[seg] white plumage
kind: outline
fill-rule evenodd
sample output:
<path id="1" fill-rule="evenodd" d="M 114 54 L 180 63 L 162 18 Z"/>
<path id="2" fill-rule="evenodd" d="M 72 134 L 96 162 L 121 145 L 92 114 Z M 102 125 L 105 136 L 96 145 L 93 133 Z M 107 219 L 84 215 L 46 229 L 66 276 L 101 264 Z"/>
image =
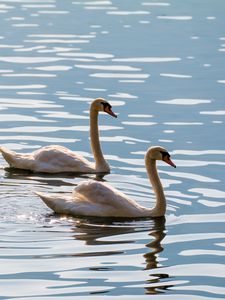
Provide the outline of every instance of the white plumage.
<path id="1" fill-rule="evenodd" d="M 85 181 L 78 184 L 70 195 L 60 194 L 46 194 L 38 192 L 37 193 L 46 204 L 50 208 L 57 213 L 78 216 L 118 217 L 157 217 L 165 215 L 166 206 L 166 202 L 162 186 L 156 168 L 156 160 L 162 160 L 174 167 L 176 166 L 174 164 L 170 159 L 168 152 L 163 147 L 152 147 L 146 152 L 145 161 L 148 175 L 156 195 L 156 203 L 155 207 L 151 209 L 143 207 L 123 193 L 106 183 L 92 180 Z"/>
<path id="2" fill-rule="evenodd" d="M 100 98 L 92 102 L 90 109 L 90 133 L 91 145 L 95 160 L 95 163 L 90 162 L 82 156 L 72 151 L 65 147 L 57 145 L 45 146 L 31 153 L 25 154 L 17 153 L 8 149 L 5 147 L 0 147 L 0 151 L 7 162 L 9 163 L 10 167 L 29 170 L 36 172 L 54 173 L 67 172 L 90 173 L 105 172 L 109 172 L 110 168 L 103 156 L 99 139 L 98 126 L 98 115 L 99 111 L 103 111 L 115 117 L 117 116 L 112 112 L 110 103 Z"/>

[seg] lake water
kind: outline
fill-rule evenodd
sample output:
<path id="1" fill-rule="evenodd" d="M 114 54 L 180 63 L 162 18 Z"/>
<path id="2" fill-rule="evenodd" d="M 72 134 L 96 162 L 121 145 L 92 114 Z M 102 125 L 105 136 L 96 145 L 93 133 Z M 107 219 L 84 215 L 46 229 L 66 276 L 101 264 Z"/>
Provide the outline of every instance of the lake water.
<path id="1" fill-rule="evenodd" d="M 89 105 L 93 98 L 103 97 L 109 100 L 119 117 L 114 119 L 104 115 L 100 116 L 102 146 L 106 157 L 112 167 L 112 172 L 103 179 L 131 196 L 143 205 L 150 207 L 154 204 L 154 195 L 148 182 L 144 166 L 144 154 L 149 146 L 158 144 L 167 148 L 178 168 L 176 170 L 159 162 L 159 171 L 165 190 L 168 206 L 165 218 L 140 220 L 108 220 L 93 218 L 68 218 L 54 215 L 33 192 L 37 191 L 56 192 L 70 192 L 76 184 L 88 176 L 44 175 L 6 170 L 7 164 L 0 156 L 1 169 L 0 214 L 1 241 L 0 246 L 0 299 L 85 299 L 144 299 L 181 300 L 225 299 L 225 185 L 224 108 L 225 85 L 225 1 L 220 0 L 190 1 L 171 0 L 165 1 L 135 0 L 88 1 L 64 0 L 0 0 L 0 143 L 16 151 L 28 152 L 50 144 L 60 144 L 77 151 L 92 159 L 88 136 L 88 115 Z"/>

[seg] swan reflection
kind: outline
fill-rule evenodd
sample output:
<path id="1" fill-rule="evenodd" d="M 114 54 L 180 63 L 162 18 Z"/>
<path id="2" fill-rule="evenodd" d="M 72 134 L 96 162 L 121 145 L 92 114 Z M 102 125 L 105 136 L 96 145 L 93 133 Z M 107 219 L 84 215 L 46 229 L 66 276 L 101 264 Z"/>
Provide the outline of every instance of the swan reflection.
<path id="1" fill-rule="evenodd" d="M 96 280 L 101 281 L 102 289 L 106 293 L 111 293 L 112 289 L 108 289 L 109 284 L 116 289 L 126 288 L 126 294 L 139 289 L 138 294 L 156 294 L 161 293 L 166 289 L 171 286 L 170 281 L 165 282 L 165 278 L 169 278 L 169 275 L 160 273 L 160 268 L 158 274 L 151 274 L 150 270 L 159 268 L 159 254 L 163 252 L 162 241 L 166 235 L 165 230 L 165 217 L 159 217 L 161 218 L 149 219 L 129 220 L 125 221 L 120 219 L 98 218 L 91 218 L 75 219 L 75 225 L 72 229 L 74 238 L 79 241 L 83 241 L 89 246 L 84 248 L 89 252 L 74 252 L 74 257 L 86 258 L 95 257 L 95 261 L 87 268 L 94 273 L 90 276 L 95 276 Z M 134 252 L 136 257 L 140 255 L 144 260 L 144 269 L 142 264 L 137 264 L 137 260 L 139 263 L 139 257 L 133 258 Z M 129 274 L 132 270 L 136 273 L 136 278 L 131 278 Z M 143 248 L 142 241 L 145 241 L 145 247 Z M 137 240 L 133 238 L 135 234 Z M 139 242 L 141 238 L 141 248 Z M 101 263 L 98 262 L 100 258 Z M 84 271 L 86 270 L 84 265 Z"/>
<path id="2" fill-rule="evenodd" d="M 58 174 L 36 173 L 34 173 L 28 170 L 19 169 L 15 168 L 9 168 L 11 167 L 7 168 L 4 168 L 4 172 L 2 175 L 6 179 L 18 181 L 21 181 L 26 180 L 28 184 L 29 182 L 30 181 L 35 182 L 42 185 L 52 186 L 56 187 L 67 186 L 72 186 L 76 185 L 76 180 L 85 179 L 93 179 L 99 181 L 106 181 L 104 178 L 106 174 L 107 173 L 91 174 L 74 173 L 66 172 Z"/>

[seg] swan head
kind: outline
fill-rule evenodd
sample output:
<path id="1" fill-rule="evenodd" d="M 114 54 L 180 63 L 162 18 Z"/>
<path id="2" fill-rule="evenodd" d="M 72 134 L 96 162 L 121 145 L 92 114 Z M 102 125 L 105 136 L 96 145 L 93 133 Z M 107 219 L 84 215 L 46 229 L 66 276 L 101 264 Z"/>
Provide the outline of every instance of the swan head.
<path id="1" fill-rule="evenodd" d="M 148 151 L 147 152 L 146 157 L 153 160 L 161 160 L 165 162 L 175 168 L 176 168 L 176 166 L 172 161 L 170 157 L 170 155 L 166 149 L 160 146 L 153 146 L 155 147 L 150 147 Z"/>
<path id="2" fill-rule="evenodd" d="M 91 105 L 91 109 L 99 112 L 101 111 L 105 112 L 110 115 L 116 118 L 117 118 L 117 115 L 112 111 L 112 107 L 109 102 L 108 103 L 105 99 L 101 98 L 98 98 L 94 100 Z"/>

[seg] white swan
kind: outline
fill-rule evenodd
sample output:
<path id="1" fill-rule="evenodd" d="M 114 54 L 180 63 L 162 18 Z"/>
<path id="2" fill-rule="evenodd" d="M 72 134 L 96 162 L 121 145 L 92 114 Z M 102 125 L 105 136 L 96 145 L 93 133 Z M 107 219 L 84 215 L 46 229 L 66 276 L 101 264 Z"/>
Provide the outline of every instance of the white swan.
<path id="1" fill-rule="evenodd" d="M 145 163 L 148 175 L 156 196 L 156 204 L 154 208 L 150 209 L 142 206 L 118 190 L 105 183 L 92 180 L 89 180 L 79 183 L 70 195 L 58 194 L 51 195 L 38 192 L 35 193 L 40 196 L 47 206 L 57 213 L 63 214 L 67 214 L 75 216 L 87 216 L 110 217 L 159 217 L 164 215 L 166 210 L 166 202 L 162 185 L 159 178 L 156 166 L 156 160 L 162 160 L 174 167 L 176 167 L 174 163 L 171 161 L 170 156 L 166 149 L 158 146 L 149 148 L 145 156 Z"/>
<path id="2" fill-rule="evenodd" d="M 9 163 L 10 167 L 28 170 L 35 172 L 57 173 L 64 172 L 91 173 L 96 173 L 101 172 L 106 173 L 110 172 L 110 168 L 103 156 L 99 139 L 98 126 L 98 112 L 103 111 L 114 117 L 117 117 L 111 109 L 111 105 L 105 100 L 100 97 L 92 102 L 90 109 L 90 136 L 91 146 L 96 164 L 90 162 L 82 156 L 72 151 L 65 147 L 57 145 L 45 146 L 29 154 L 21 154 L 10 150 L 5 147 L 0 147 L 0 151 L 7 162 Z"/>

